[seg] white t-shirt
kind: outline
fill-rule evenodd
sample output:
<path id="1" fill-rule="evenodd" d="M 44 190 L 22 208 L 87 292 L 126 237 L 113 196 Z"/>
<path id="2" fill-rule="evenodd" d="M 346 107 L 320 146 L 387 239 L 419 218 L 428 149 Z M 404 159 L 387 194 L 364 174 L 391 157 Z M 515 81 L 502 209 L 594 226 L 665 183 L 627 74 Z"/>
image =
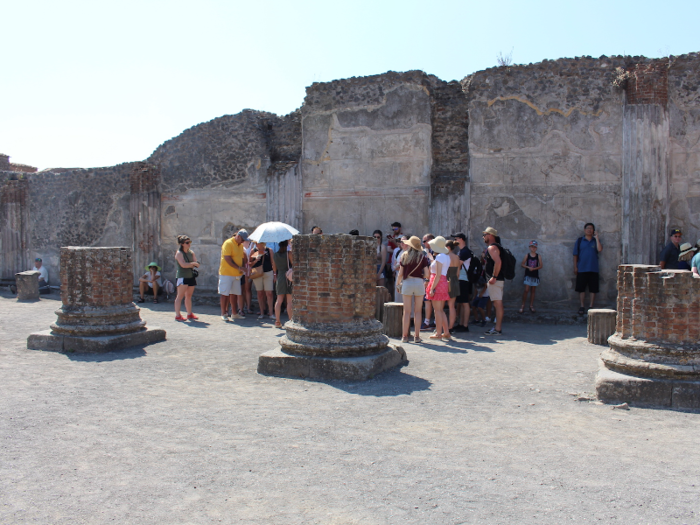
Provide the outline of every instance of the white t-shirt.
<path id="1" fill-rule="evenodd" d="M 157 271 L 156 272 L 156 273 L 158 286 L 162 288 L 163 285 L 161 276 L 161 272 Z M 143 278 L 147 278 L 146 279 L 150 278 L 150 272 L 148 272 L 143 275 Z M 147 284 L 151 289 L 153 286 L 152 282 L 149 281 Z"/>
<path id="2" fill-rule="evenodd" d="M 39 280 L 43 279 L 44 283 L 48 285 L 48 280 L 49 276 L 48 275 L 48 271 L 45 266 L 41 265 L 43 266 L 40 268 L 36 268 L 36 265 L 33 269 L 33 271 L 38 271 L 41 275 L 41 279 Z"/>
<path id="3" fill-rule="evenodd" d="M 446 254 L 436 254 L 435 259 L 430 266 L 430 272 L 435 275 L 436 271 L 437 264 L 439 261 L 442 265 L 441 271 L 441 275 L 446 276 L 450 265 L 450 257 Z"/>

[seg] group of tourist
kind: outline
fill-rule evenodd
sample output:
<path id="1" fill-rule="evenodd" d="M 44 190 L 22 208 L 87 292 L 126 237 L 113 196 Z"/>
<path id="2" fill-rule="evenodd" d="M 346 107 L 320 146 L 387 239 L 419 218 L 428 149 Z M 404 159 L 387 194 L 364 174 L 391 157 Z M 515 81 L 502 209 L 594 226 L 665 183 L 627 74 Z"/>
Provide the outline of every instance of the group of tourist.
<path id="1" fill-rule="evenodd" d="M 477 256 L 468 248 L 466 234 L 453 233 L 450 240 L 428 233 L 420 237 L 403 234 L 401 223 L 394 222 L 386 239 L 381 229 L 372 232 L 377 244 L 376 253 L 376 285 L 389 287 L 404 304 L 402 341 L 408 342 L 412 318 L 414 326 L 413 342 L 421 343 L 421 331 L 434 329 L 428 337 L 434 340 L 451 341 L 452 333 L 468 331 L 472 313 L 475 322 L 483 326 L 493 318 L 494 326 L 485 332 L 489 335 L 502 335 L 503 313 L 503 292 L 508 266 L 516 261 L 502 245 L 496 229 L 487 226 L 482 233 L 486 248 Z M 249 241 L 246 229 L 240 229 L 222 244 L 218 288 L 222 321 L 234 321 L 252 314 L 252 286 L 256 289 L 259 308 L 258 319 L 272 318 L 276 327 L 282 328 L 281 315 L 285 303 L 290 320 L 292 316 L 292 282 L 293 252 L 291 239 L 269 246 L 265 243 Z M 582 236 L 574 243 L 573 253 L 575 288 L 580 298 L 579 315 L 585 314 L 585 293 L 589 292 L 589 308 L 593 307 L 599 288 L 599 255 L 603 248 L 594 224 L 586 223 Z M 177 267 L 177 295 L 175 301 L 176 321 L 198 320 L 192 310 L 192 299 L 199 265 L 188 236 L 180 234 L 175 259 Z M 670 241 L 660 256 L 662 269 L 692 269 L 694 277 L 700 278 L 700 240 L 696 247 L 681 243 L 681 231 L 673 228 Z M 536 240 L 532 240 L 520 264 L 524 271 L 524 289 L 519 314 L 527 308 L 535 314 L 535 298 L 543 263 Z M 152 293 L 155 303 L 163 287 L 159 266 L 153 261 L 139 280 L 142 303 L 146 292 Z M 311 234 L 322 234 L 322 228 L 314 226 Z M 187 315 L 180 314 L 183 300 Z M 350 235 L 359 235 L 359 230 L 350 230 Z"/>

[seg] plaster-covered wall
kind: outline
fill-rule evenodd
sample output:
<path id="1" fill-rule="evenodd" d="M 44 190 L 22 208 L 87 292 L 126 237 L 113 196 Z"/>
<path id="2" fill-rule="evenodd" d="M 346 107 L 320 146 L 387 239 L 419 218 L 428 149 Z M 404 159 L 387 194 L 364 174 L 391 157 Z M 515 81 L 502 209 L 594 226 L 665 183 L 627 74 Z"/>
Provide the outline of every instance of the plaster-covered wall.
<path id="1" fill-rule="evenodd" d="M 469 103 L 469 137 L 471 196 L 470 240 L 473 248 L 482 251 L 481 233 L 486 226 L 493 226 L 498 230 L 503 242 L 520 261 L 528 251 L 527 246 L 531 239 L 538 239 L 544 264 L 537 296 L 550 301 L 570 301 L 575 297 L 572 249 L 586 222 L 594 222 L 604 247 L 600 260 L 603 303 L 615 297 L 615 272 L 620 259 L 621 201 L 622 95 L 611 86 L 614 70 L 622 61 L 604 58 L 548 61 L 527 66 L 499 67 L 476 73 L 464 79 L 463 84 Z M 507 286 L 507 298 L 514 298 L 522 292 L 523 269 L 519 269 L 512 285 Z"/>
<path id="2" fill-rule="evenodd" d="M 302 112 L 302 141 L 303 226 L 305 231 L 315 224 L 322 224 L 325 232 L 347 232 L 355 228 L 365 235 L 377 227 L 388 231 L 389 223 L 399 220 L 406 231 L 427 231 L 430 188 L 431 148 L 431 118 L 430 95 L 424 84 L 427 76 L 421 72 L 395 73 L 315 84 L 308 88 Z"/>

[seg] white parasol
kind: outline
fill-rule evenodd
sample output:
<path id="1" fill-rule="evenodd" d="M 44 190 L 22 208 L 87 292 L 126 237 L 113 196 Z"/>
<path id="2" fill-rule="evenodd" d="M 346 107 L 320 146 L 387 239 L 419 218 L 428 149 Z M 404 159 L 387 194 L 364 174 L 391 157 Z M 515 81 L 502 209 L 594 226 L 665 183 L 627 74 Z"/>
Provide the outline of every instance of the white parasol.
<path id="1" fill-rule="evenodd" d="M 274 243 L 278 243 L 290 239 L 300 232 L 291 226 L 281 222 L 274 221 L 261 224 L 255 230 L 248 238 L 250 240 L 255 242 Z"/>

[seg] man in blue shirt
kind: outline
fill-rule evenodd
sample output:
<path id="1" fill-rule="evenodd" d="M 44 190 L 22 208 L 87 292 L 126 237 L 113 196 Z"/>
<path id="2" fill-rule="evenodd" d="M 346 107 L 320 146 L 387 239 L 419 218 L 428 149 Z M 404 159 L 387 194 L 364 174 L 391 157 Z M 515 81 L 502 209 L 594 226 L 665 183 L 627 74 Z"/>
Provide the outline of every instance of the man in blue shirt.
<path id="1" fill-rule="evenodd" d="M 669 243 L 665 246 L 660 255 L 660 261 L 659 266 L 663 269 L 679 269 L 679 262 L 678 258 L 680 253 L 680 246 L 682 238 L 682 233 L 680 229 L 675 228 L 671 230 Z M 685 265 L 682 269 L 686 269 Z"/>
<path id="2" fill-rule="evenodd" d="M 584 236 L 579 238 L 575 243 L 573 252 L 574 266 L 574 273 L 576 277 L 576 284 L 575 291 L 580 293 L 580 306 L 578 314 L 582 316 L 585 312 L 584 302 L 586 288 L 588 288 L 590 299 L 589 308 L 593 308 L 595 296 L 599 291 L 599 273 L 598 254 L 603 248 L 593 223 L 587 223 L 584 227 Z"/>

